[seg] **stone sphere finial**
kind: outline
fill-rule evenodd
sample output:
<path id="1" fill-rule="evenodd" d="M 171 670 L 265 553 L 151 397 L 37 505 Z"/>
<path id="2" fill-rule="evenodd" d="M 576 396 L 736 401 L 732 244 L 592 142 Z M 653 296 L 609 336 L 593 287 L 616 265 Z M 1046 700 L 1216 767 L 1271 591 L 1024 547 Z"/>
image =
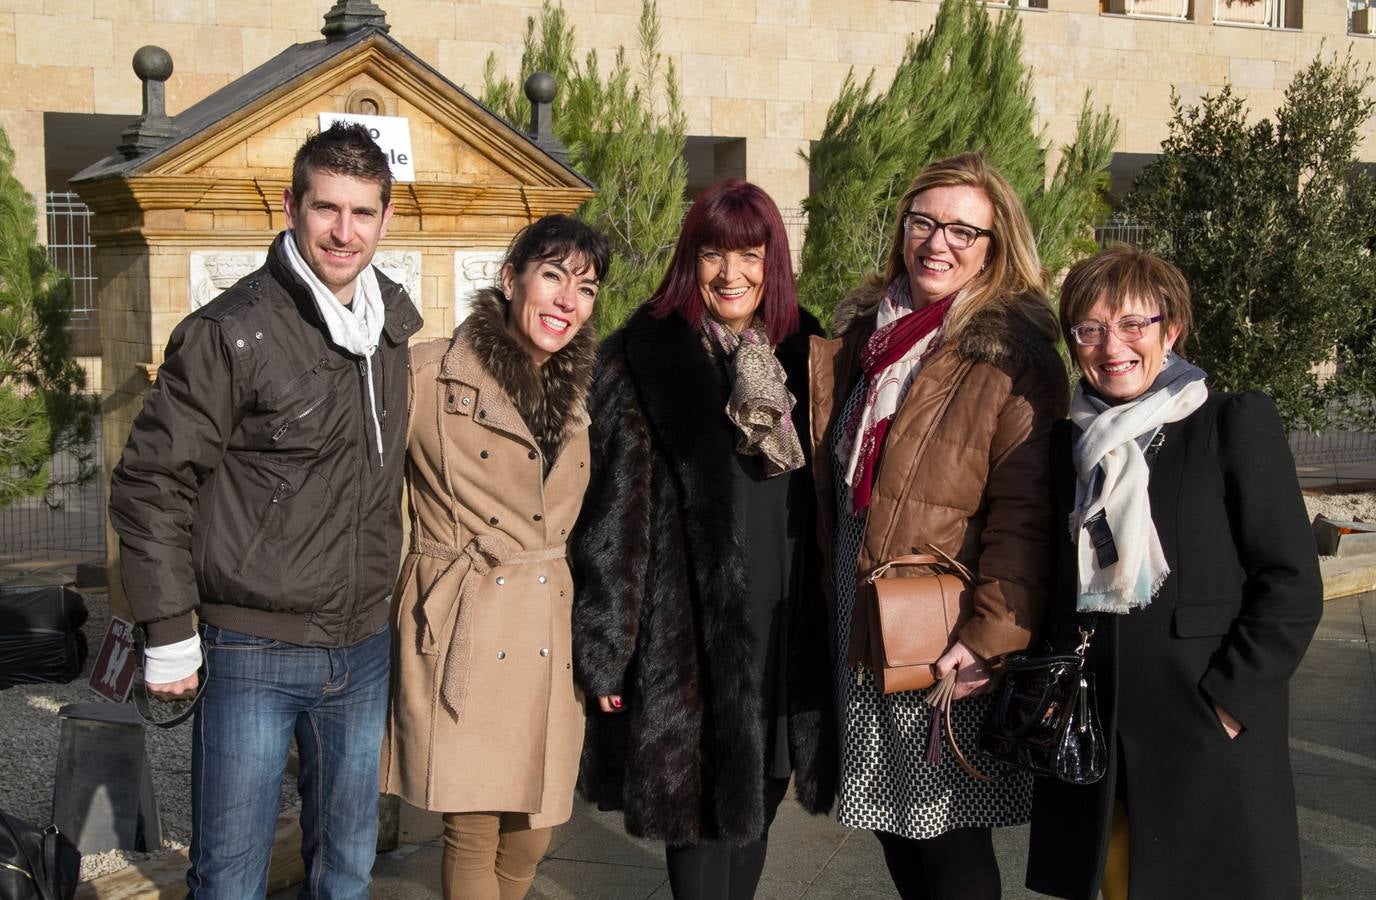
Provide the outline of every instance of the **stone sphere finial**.
<path id="1" fill-rule="evenodd" d="M 534 72 L 526 80 L 524 84 L 524 92 L 531 103 L 551 104 L 555 98 L 557 85 L 553 76 L 544 72 Z"/>
<path id="2" fill-rule="evenodd" d="M 163 82 L 167 81 L 173 72 L 173 61 L 169 52 L 162 48 L 154 45 L 145 45 L 136 51 L 133 58 L 133 68 L 135 73 L 141 80 Z"/>

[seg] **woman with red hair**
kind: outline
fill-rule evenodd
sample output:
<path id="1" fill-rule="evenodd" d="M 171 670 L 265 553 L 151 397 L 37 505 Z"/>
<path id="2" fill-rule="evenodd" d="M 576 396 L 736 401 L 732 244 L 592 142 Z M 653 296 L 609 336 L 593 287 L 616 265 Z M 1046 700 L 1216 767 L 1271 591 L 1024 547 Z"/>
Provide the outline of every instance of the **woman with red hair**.
<path id="1" fill-rule="evenodd" d="M 826 624 L 815 563 L 814 497 L 808 467 L 807 340 L 821 328 L 797 303 L 789 249 L 780 214 L 769 196 L 752 184 L 732 179 L 710 187 L 687 214 L 670 266 L 654 296 L 602 345 L 590 400 L 593 473 L 571 548 L 578 580 L 574 606 L 574 678 L 601 709 L 589 721 L 579 788 L 604 808 L 622 808 L 629 833 L 664 841 L 674 897 L 742 900 L 753 896 L 763 867 L 768 829 L 792 774 L 798 801 L 815 813 L 829 810 L 835 785 L 834 721 L 828 679 Z"/>

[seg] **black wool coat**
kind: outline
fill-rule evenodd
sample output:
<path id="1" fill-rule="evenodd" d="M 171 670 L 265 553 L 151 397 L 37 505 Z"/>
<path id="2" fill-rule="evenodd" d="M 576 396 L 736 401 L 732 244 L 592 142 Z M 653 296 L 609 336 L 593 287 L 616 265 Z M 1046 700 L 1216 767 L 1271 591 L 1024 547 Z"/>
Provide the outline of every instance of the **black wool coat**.
<path id="1" fill-rule="evenodd" d="M 1258 392 L 1235 395 L 1210 393 L 1206 403 L 1183 421 L 1168 424 L 1148 482 L 1152 516 L 1171 572 L 1150 607 L 1125 616 L 1099 615 L 1090 654 L 1110 758 L 1107 774 L 1097 785 L 1079 786 L 1037 779 L 1026 885 L 1036 891 L 1070 899 L 1098 897 L 1118 782 L 1125 782 L 1128 809 L 1131 897 L 1288 898 L 1300 897 L 1300 859 L 1294 790 L 1288 750 L 1288 684 L 1310 641 L 1322 612 L 1322 588 L 1315 545 L 1281 422 L 1270 399 Z M 1064 639 L 1077 621 L 1074 548 L 1063 526 L 1056 556 L 1051 631 Z M 1072 425 L 1065 421 L 1053 435 L 1054 522 L 1066 523 L 1074 501 L 1075 477 L 1071 461 Z M 1230 741 L 1214 711 L 1215 702 L 1245 727 Z"/>
<path id="2" fill-rule="evenodd" d="M 628 832 L 678 845 L 713 839 L 741 843 L 760 838 L 766 827 L 763 798 L 766 730 L 761 717 L 762 694 L 749 609 L 745 535 L 738 534 L 732 489 L 736 435 L 724 412 L 729 386 L 719 363 L 709 356 L 698 333 L 674 313 L 661 320 L 642 307 L 602 345 L 589 401 L 593 470 L 580 521 L 570 542 L 577 583 L 574 607 L 574 675 L 591 705 L 580 776 L 580 792 L 604 808 L 623 808 Z M 835 789 L 836 745 L 825 615 L 817 572 L 803 572 L 797 583 L 809 586 L 788 614 L 787 667 L 788 737 L 797 800 L 812 812 L 829 811 Z M 775 348 L 796 401 L 793 420 L 799 436 L 807 436 L 807 339 L 822 329 L 804 312 L 801 328 Z M 807 486 L 800 537 L 802 565 L 816 566 L 813 491 Z M 596 710 L 597 696 L 621 694 L 625 711 L 607 715 Z"/>

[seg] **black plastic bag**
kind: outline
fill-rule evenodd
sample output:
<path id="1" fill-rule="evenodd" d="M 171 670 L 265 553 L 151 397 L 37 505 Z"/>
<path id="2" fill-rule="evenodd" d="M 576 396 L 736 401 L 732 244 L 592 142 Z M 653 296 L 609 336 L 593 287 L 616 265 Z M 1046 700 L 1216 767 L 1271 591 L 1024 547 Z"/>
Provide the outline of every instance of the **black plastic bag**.
<path id="1" fill-rule="evenodd" d="M 88 616 L 83 596 L 71 588 L 59 585 L 40 586 L 7 586 L 0 588 L 0 689 L 23 683 L 47 682 L 66 683 L 76 678 L 82 670 L 88 654 L 86 637 L 82 629 Z"/>

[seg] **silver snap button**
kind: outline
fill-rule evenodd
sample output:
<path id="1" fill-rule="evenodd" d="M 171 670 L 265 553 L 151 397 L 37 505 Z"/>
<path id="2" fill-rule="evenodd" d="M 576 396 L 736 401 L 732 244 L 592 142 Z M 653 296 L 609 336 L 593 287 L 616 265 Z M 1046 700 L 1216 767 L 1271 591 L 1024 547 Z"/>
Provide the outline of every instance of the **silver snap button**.
<path id="1" fill-rule="evenodd" d="M 502 575 L 496 578 L 496 584 L 500 586 L 505 584 L 505 579 Z"/>
<path id="2" fill-rule="evenodd" d="M 464 397 L 461 401 L 462 405 L 466 406 L 470 405 L 471 401 L 469 397 Z"/>
<path id="3" fill-rule="evenodd" d="M 499 660 L 504 660 L 506 657 L 506 653 L 503 649 L 496 652 L 496 658 Z"/>
<path id="4" fill-rule="evenodd" d="M 549 657 L 549 648 L 541 648 L 539 652 L 541 657 Z"/>
<path id="5" fill-rule="evenodd" d="M 548 580 L 546 576 L 542 575 L 538 577 L 538 582 L 541 584 L 545 584 Z"/>
<path id="6" fill-rule="evenodd" d="M 263 339 L 263 333 L 260 331 L 255 333 L 255 338 L 259 340 Z"/>
<path id="7" fill-rule="evenodd" d="M 238 339 L 236 342 L 236 347 L 241 348 L 245 347 L 245 341 L 242 339 Z"/>

